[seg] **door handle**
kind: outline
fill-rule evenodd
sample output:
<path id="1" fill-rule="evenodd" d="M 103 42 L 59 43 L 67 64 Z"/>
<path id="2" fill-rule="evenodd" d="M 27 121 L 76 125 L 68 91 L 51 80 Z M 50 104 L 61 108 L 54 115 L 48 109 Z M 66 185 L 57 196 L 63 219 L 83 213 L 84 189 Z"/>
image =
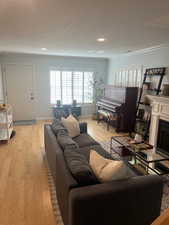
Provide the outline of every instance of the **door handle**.
<path id="1" fill-rule="evenodd" d="M 30 100 L 34 100 L 34 95 L 31 91 L 30 96 Z"/>

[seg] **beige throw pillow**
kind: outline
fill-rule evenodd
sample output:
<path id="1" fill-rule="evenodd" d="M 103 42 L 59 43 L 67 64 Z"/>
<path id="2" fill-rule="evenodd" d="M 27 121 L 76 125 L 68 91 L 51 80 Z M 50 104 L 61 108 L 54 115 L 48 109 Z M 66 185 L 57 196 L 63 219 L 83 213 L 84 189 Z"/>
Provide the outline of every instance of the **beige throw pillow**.
<path id="1" fill-rule="evenodd" d="M 61 121 L 63 125 L 68 131 L 69 134 L 72 138 L 77 136 L 80 135 L 80 131 L 79 122 L 71 115 L 70 114 L 67 118 L 63 118 L 62 116 Z"/>
<path id="2" fill-rule="evenodd" d="M 114 180 L 119 180 L 126 179 L 129 177 L 128 170 L 126 166 L 123 161 L 119 161 L 111 160 L 105 158 L 98 154 L 96 151 L 92 150 L 90 152 L 90 162 L 89 162 L 92 169 L 99 181 L 100 180 L 102 182 L 106 182 Z"/>

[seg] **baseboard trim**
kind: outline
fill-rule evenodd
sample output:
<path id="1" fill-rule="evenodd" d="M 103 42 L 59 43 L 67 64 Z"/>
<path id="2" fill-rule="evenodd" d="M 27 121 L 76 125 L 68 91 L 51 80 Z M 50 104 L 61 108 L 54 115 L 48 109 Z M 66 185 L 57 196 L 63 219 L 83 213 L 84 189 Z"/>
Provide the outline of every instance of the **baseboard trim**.
<path id="1" fill-rule="evenodd" d="M 37 121 L 46 120 L 52 120 L 55 118 L 53 117 L 37 117 L 36 119 Z M 82 119 L 88 119 L 92 118 L 92 114 L 90 115 L 83 115 L 78 118 Z"/>
<path id="2" fill-rule="evenodd" d="M 53 117 L 37 117 L 36 119 L 37 121 L 46 120 L 53 120 L 55 118 Z"/>

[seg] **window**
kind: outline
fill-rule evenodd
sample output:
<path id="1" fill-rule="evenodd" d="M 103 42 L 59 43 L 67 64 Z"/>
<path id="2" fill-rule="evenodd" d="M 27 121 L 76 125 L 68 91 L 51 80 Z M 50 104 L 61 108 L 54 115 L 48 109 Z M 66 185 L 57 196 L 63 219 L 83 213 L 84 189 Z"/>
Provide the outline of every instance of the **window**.
<path id="1" fill-rule="evenodd" d="M 51 103 L 55 103 L 56 101 L 56 97 L 57 95 L 57 100 L 61 100 L 61 75 L 60 71 L 51 71 L 50 74 L 50 83 L 51 99 Z"/>
<path id="2" fill-rule="evenodd" d="M 143 77 L 142 68 L 142 67 L 138 68 L 128 68 L 120 69 L 120 70 L 115 72 L 115 74 L 114 85 L 123 87 L 127 86 L 132 87 L 141 87 Z"/>
<path id="3" fill-rule="evenodd" d="M 50 100 L 51 104 L 56 104 L 57 100 L 59 100 L 64 104 L 72 104 L 73 100 L 76 100 L 78 104 L 79 103 L 92 103 L 93 101 L 93 84 L 92 86 L 93 80 L 93 72 L 83 72 L 79 71 L 75 72 L 69 71 L 63 71 L 51 70 L 50 73 Z"/>
<path id="4" fill-rule="evenodd" d="M 93 79 L 93 73 L 89 72 L 84 72 L 84 102 L 87 103 L 92 103 L 93 101 L 93 85 L 92 87 Z"/>
<path id="5" fill-rule="evenodd" d="M 75 72 L 73 75 L 73 99 L 77 101 L 78 103 L 82 103 L 83 101 L 83 72 Z"/>
<path id="6" fill-rule="evenodd" d="M 66 71 L 62 72 L 62 77 L 61 75 L 62 81 L 62 89 L 60 88 L 62 92 L 62 99 L 61 99 L 63 104 L 71 104 L 72 102 L 72 72 L 66 72 L 68 71 L 64 72 Z M 56 97 L 57 99 L 57 94 Z"/>

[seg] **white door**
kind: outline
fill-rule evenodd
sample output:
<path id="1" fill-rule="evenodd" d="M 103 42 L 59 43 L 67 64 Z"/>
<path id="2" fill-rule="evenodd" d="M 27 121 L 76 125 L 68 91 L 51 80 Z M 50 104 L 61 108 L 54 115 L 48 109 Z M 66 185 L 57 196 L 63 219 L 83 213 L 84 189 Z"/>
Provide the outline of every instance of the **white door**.
<path id="1" fill-rule="evenodd" d="M 25 120 L 33 120 L 35 119 L 34 106 L 34 102 L 33 77 L 33 66 L 31 65 L 8 64 L 7 64 L 5 67 L 6 88 L 7 99 L 7 103 L 12 105 L 13 109 L 13 115 L 14 121 Z"/>

